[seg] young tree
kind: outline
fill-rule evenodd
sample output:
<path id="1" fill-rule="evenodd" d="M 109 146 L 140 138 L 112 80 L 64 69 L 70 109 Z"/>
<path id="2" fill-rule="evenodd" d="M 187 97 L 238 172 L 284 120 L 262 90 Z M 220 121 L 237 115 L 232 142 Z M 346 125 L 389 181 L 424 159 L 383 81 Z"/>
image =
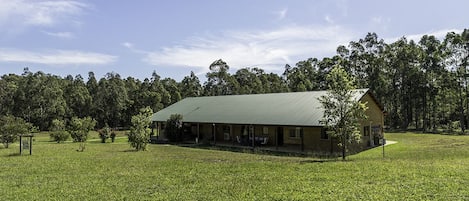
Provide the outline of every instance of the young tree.
<path id="1" fill-rule="evenodd" d="M 69 132 L 67 131 L 66 130 L 65 122 L 63 120 L 55 119 L 54 119 L 51 124 L 50 131 L 50 138 L 54 141 L 58 143 L 66 141 L 70 136 Z"/>
<path id="2" fill-rule="evenodd" d="M 326 78 L 329 89 L 326 95 L 322 96 L 318 99 L 325 111 L 322 119 L 320 123 L 324 124 L 328 130 L 331 136 L 338 139 L 338 144 L 342 149 L 342 159 L 345 160 L 347 147 L 350 144 L 360 142 L 360 126 L 359 121 L 366 118 L 365 111 L 367 110 L 366 103 L 362 103 L 355 99 L 354 83 L 353 78 L 349 76 L 343 68 L 339 66 L 335 66 L 327 76 Z"/>
<path id="3" fill-rule="evenodd" d="M 128 143 L 129 141 L 131 147 L 135 148 L 138 151 L 145 151 L 148 143 L 150 139 L 151 130 L 150 128 L 151 120 L 151 116 L 153 113 L 152 109 L 150 107 L 146 107 L 146 108 L 141 109 L 139 114 L 132 117 L 130 131 L 128 134 Z"/>
<path id="4" fill-rule="evenodd" d="M 74 141 L 74 142 L 78 142 L 80 143 L 79 148 L 77 151 L 83 152 L 85 148 L 85 143 L 87 139 L 89 132 L 95 127 L 96 123 L 96 121 L 90 117 L 81 118 L 73 117 L 70 123 L 69 127 L 69 131 Z"/>
<path id="5" fill-rule="evenodd" d="M 32 131 L 34 129 L 33 128 L 32 124 L 25 121 L 21 118 L 16 117 L 12 116 L 4 116 L 0 118 L 0 142 L 3 143 L 5 148 L 8 148 L 10 143 L 11 143 L 15 142 L 20 134 L 27 134 L 27 133 Z"/>
<path id="6" fill-rule="evenodd" d="M 107 139 L 111 136 L 111 132 L 112 132 L 110 127 L 109 127 L 107 123 L 105 123 L 105 125 L 102 129 L 98 130 L 99 136 L 101 139 L 101 143 L 106 143 L 106 139 Z"/>

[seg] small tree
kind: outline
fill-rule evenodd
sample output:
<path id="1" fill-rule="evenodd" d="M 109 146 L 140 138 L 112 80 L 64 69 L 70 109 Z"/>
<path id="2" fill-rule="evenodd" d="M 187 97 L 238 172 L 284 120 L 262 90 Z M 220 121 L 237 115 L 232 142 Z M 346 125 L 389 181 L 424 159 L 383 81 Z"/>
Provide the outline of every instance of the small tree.
<path id="1" fill-rule="evenodd" d="M 172 114 L 168 120 L 166 122 L 165 133 L 168 139 L 173 142 L 178 142 L 182 140 L 182 131 L 183 121 L 182 123 L 183 116 L 180 114 Z"/>
<path id="2" fill-rule="evenodd" d="M 151 116 L 153 113 L 152 109 L 150 107 L 146 107 L 146 108 L 141 109 L 139 114 L 137 115 L 132 116 L 131 123 L 130 131 L 128 134 L 128 143 L 129 141 L 131 147 L 135 148 L 138 151 L 145 151 L 148 143 L 150 139 L 150 135 L 151 131 L 150 127 L 151 121 Z"/>
<path id="3" fill-rule="evenodd" d="M 112 130 L 111 129 L 110 139 L 111 137 L 111 142 L 115 142 L 116 132 Z"/>
<path id="4" fill-rule="evenodd" d="M 106 138 L 107 140 L 110 136 L 111 138 L 111 130 L 107 123 L 106 123 L 104 127 L 98 131 L 99 135 L 99 136 L 101 139 L 101 143 L 106 143 Z"/>
<path id="5" fill-rule="evenodd" d="M 362 103 L 354 98 L 356 91 L 352 91 L 355 88 L 353 78 L 349 76 L 343 68 L 339 66 L 335 66 L 327 76 L 327 81 L 329 89 L 326 95 L 320 97 L 319 101 L 324 109 L 324 114 L 322 120 L 319 122 L 325 125 L 332 137 L 338 138 L 338 144 L 342 149 L 342 159 L 345 160 L 347 148 L 348 144 L 356 143 L 360 142 L 360 126 L 359 121 L 367 118 L 364 112 L 367 110 L 366 103 Z"/>
<path id="6" fill-rule="evenodd" d="M 79 148 L 77 151 L 83 152 L 85 148 L 85 143 L 87 139 L 89 132 L 94 128 L 96 124 L 95 120 L 89 117 L 81 118 L 73 117 L 70 123 L 69 127 L 69 131 L 72 137 L 74 142 L 76 142 L 80 143 Z"/>
<path id="7" fill-rule="evenodd" d="M 50 136 L 50 138 L 54 141 L 58 143 L 63 142 L 69 139 L 70 135 L 68 131 L 66 131 L 66 128 L 64 120 L 54 119 L 51 124 L 50 131 L 51 131 Z"/>
<path id="8" fill-rule="evenodd" d="M 4 116 L 0 118 L 0 142 L 3 143 L 5 148 L 8 148 L 10 143 L 11 143 L 15 142 L 20 134 L 26 134 L 33 131 L 33 127 L 32 124 L 27 122 L 21 118 L 16 117 L 12 116 Z"/>

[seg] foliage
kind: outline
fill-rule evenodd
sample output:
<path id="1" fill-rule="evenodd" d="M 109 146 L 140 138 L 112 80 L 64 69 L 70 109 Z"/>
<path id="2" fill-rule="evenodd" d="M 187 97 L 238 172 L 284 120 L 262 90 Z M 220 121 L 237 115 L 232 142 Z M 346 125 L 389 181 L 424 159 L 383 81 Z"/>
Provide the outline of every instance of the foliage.
<path id="1" fill-rule="evenodd" d="M 107 140 L 110 136 L 111 138 L 111 133 L 112 133 L 111 129 L 106 123 L 105 125 L 102 129 L 98 130 L 99 136 L 101 140 L 101 143 L 106 143 L 106 138 Z M 115 135 L 114 136 L 115 138 Z"/>
<path id="2" fill-rule="evenodd" d="M 24 134 L 28 134 L 28 133 L 33 131 L 34 129 L 31 123 L 26 122 L 26 121 L 21 118 L 12 116 L 3 116 L 1 117 L 0 118 L 0 143 L 4 143 L 3 144 L 5 148 L 9 148 L 9 144 L 15 142 L 18 138 L 19 135 Z"/>
<path id="3" fill-rule="evenodd" d="M 90 117 L 81 118 L 73 117 L 70 122 L 69 127 L 69 131 L 74 142 L 78 142 L 79 143 L 79 147 L 78 151 L 83 152 L 85 148 L 85 143 L 87 140 L 89 132 L 94 129 L 95 125 L 96 125 L 96 121 Z"/>
<path id="4" fill-rule="evenodd" d="M 42 130 L 48 130 L 53 119 L 70 119 L 75 116 L 81 118 L 89 116 L 97 120 L 98 127 L 103 127 L 107 123 L 114 128 L 120 127 L 129 128 L 131 124 L 131 117 L 139 113 L 139 109 L 148 106 L 156 112 L 174 103 L 182 98 L 206 95 L 210 96 L 240 94 L 276 93 L 294 91 L 328 90 L 326 76 L 334 66 L 339 65 L 355 79 L 354 83 L 357 88 L 370 88 L 377 99 L 386 109 L 385 124 L 391 128 L 400 130 L 415 129 L 424 131 L 439 132 L 452 122 L 459 121 L 459 127 L 453 131 L 464 133 L 469 124 L 469 33 L 469 29 L 464 29 L 461 33 L 450 32 L 440 41 L 436 36 L 424 35 L 417 42 L 403 37 L 386 44 L 376 33 L 368 33 L 362 38 L 338 47 L 336 56 L 321 58 L 305 58 L 291 65 L 286 63 L 283 74 L 267 73 L 259 66 L 244 67 L 236 66 L 232 67 L 222 59 L 215 60 L 208 68 L 209 72 L 205 76 L 207 82 L 201 83 L 196 73 L 192 72 L 180 82 L 170 78 L 162 78 L 154 71 L 149 78 L 141 80 L 131 77 L 123 78 L 115 72 L 111 72 L 98 79 L 92 71 L 88 73 L 86 84 L 81 75 L 61 77 L 41 72 L 32 72 L 26 67 L 21 75 L 9 74 L 0 76 L 0 114 L 20 117 Z"/>
<path id="5" fill-rule="evenodd" d="M 172 114 L 168 120 L 166 121 L 165 134 L 168 139 L 169 140 L 173 142 L 178 142 L 182 141 L 183 124 L 182 119 L 183 121 L 183 116 L 180 114 Z"/>
<path id="6" fill-rule="evenodd" d="M 70 138 L 70 134 L 66 129 L 65 121 L 57 119 L 54 119 L 51 124 L 50 131 L 50 138 L 54 141 L 58 143 L 63 142 L 69 139 Z"/>
<path id="7" fill-rule="evenodd" d="M 338 144 L 342 149 L 342 159 L 345 160 L 347 145 L 360 142 L 360 121 L 366 118 L 365 111 L 367 110 L 366 103 L 361 103 L 355 97 L 357 92 L 352 90 L 354 89 L 353 80 L 345 71 L 341 66 L 335 66 L 327 76 L 327 81 L 329 88 L 326 95 L 320 97 L 319 101 L 324 109 L 323 119 L 319 122 L 324 125 L 325 125 L 332 137 L 338 138 Z"/>
<path id="8" fill-rule="evenodd" d="M 128 143 L 129 141 L 131 147 L 135 148 L 138 151 L 145 151 L 148 143 L 149 143 L 150 137 L 151 129 L 149 128 L 151 123 L 151 116 L 153 113 L 152 109 L 150 107 L 146 107 L 141 109 L 139 114 L 132 117 L 132 126 L 130 127 L 130 131 L 128 134 Z"/>

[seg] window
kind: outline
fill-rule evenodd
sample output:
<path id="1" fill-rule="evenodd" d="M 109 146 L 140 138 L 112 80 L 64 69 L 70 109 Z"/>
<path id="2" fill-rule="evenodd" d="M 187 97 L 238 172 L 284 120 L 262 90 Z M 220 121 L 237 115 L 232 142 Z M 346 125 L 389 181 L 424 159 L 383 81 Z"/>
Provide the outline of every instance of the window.
<path id="1" fill-rule="evenodd" d="M 369 136 L 370 134 L 370 127 L 368 126 L 364 126 L 364 136 Z"/>
<path id="2" fill-rule="evenodd" d="M 325 128 L 321 128 L 321 139 L 325 139 L 325 140 L 329 139 L 329 135 L 327 129 Z"/>
<path id="3" fill-rule="evenodd" d="M 290 128 L 289 131 L 289 137 L 292 138 L 300 138 L 303 132 L 303 129 L 301 127 L 297 127 L 295 128 Z"/>

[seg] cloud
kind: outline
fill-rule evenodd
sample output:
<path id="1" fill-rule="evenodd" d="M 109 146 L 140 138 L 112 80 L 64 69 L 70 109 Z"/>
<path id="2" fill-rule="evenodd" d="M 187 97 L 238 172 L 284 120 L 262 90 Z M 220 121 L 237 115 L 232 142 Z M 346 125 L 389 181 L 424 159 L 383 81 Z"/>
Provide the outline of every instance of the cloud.
<path id="1" fill-rule="evenodd" d="M 81 14 L 89 5 L 80 2 L 69 0 L 48 1 L 18 0 L 0 0 L 0 28 L 7 27 L 10 29 L 23 29 L 30 26 L 53 26 L 60 23 L 74 21 L 73 17 Z"/>
<path id="2" fill-rule="evenodd" d="M 10 62 L 27 63 L 31 63 L 53 65 L 102 65 L 112 63 L 118 60 L 116 56 L 98 53 L 66 50 L 52 50 L 44 52 L 35 52 L 12 49 L 0 49 L 0 62 Z"/>
<path id="3" fill-rule="evenodd" d="M 339 26 L 291 26 L 273 30 L 243 31 L 230 31 L 217 35 L 208 35 L 190 38 L 182 44 L 163 48 L 159 50 L 148 53 L 144 59 L 144 61 L 152 65 L 160 66 L 191 67 L 197 67 L 201 69 L 207 69 L 212 62 L 218 59 L 222 59 L 230 65 L 234 69 L 246 67 L 258 66 L 264 69 L 274 71 L 280 71 L 286 63 L 293 64 L 298 61 L 313 57 L 319 58 L 334 55 L 338 45 L 346 44 L 355 38 L 356 34 Z"/>
<path id="4" fill-rule="evenodd" d="M 43 31 L 44 34 L 51 36 L 65 39 L 69 39 L 74 38 L 74 37 L 73 33 L 69 32 L 51 32 Z"/>
<path id="5" fill-rule="evenodd" d="M 413 40 L 416 42 L 420 41 L 421 38 L 425 35 L 432 35 L 436 37 L 438 39 L 443 40 L 449 32 L 462 33 L 463 31 L 464 30 L 456 29 L 442 29 L 440 30 L 435 30 L 423 33 L 420 33 L 408 35 L 404 35 L 408 41 Z M 393 37 L 384 39 L 387 43 L 391 43 L 395 42 L 404 36 L 400 36 L 398 37 Z"/>

